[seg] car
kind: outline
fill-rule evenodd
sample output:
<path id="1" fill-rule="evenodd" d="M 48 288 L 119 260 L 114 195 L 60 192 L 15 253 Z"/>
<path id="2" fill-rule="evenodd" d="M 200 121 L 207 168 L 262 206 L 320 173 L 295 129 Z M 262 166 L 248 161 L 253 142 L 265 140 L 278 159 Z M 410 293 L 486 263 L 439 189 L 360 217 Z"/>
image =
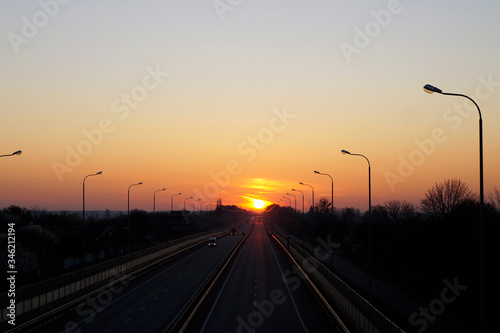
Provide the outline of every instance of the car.
<path id="1" fill-rule="evenodd" d="M 237 233 L 237 228 L 236 227 L 232 227 L 231 230 L 230 234 L 232 235 L 236 235 Z"/>
<path id="2" fill-rule="evenodd" d="M 208 247 L 215 247 L 217 246 L 217 242 L 215 237 L 212 237 L 208 239 Z"/>

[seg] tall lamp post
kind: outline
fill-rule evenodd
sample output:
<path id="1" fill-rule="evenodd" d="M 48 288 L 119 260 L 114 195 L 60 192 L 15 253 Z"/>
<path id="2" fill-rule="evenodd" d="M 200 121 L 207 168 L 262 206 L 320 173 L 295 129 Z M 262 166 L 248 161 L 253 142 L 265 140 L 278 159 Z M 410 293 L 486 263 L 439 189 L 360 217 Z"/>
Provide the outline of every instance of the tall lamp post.
<path id="1" fill-rule="evenodd" d="M 296 191 L 301 193 L 302 195 L 302 207 L 303 215 L 305 214 L 304 205 L 304 193 L 300 190 L 292 189 L 292 191 Z"/>
<path id="2" fill-rule="evenodd" d="M 165 189 L 167 188 L 164 188 L 160 190 L 156 190 L 154 193 L 153 206 L 153 212 L 155 215 L 155 200 L 156 192 L 163 191 L 167 190 Z"/>
<path id="3" fill-rule="evenodd" d="M 86 244 L 85 235 L 86 230 L 85 219 L 85 181 L 88 177 L 100 175 L 102 174 L 102 171 L 100 171 L 94 174 L 90 174 L 84 177 L 83 182 L 83 206 L 82 212 L 83 230 L 83 256 L 82 261 L 84 265 L 85 263 L 85 242 Z"/>
<path id="4" fill-rule="evenodd" d="M 451 93 L 447 93 L 436 87 L 429 84 L 426 84 L 423 88 L 425 92 L 431 94 L 435 92 L 444 95 L 464 97 L 473 103 L 477 109 L 479 118 L 479 164 L 480 200 L 480 231 L 479 235 L 480 241 L 480 328 L 481 332 L 486 332 L 486 315 L 485 292 L 485 254 L 484 231 L 484 192 L 483 169 L 483 139 L 482 116 L 479 106 L 473 99 L 463 94 Z"/>
<path id="5" fill-rule="evenodd" d="M 192 203 L 192 211 L 194 215 L 195 207 L 195 202 L 200 201 L 202 200 L 199 198 L 197 200 L 193 200 Z"/>
<path id="6" fill-rule="evenodd" d="M 127 210 L 128 214 L 128 223 L 127 242 L 127 254 L 131 253 L 130 252 L 130 188 L 134 186 L 141 185 L 144 183 L 142 182 L 141 182 L 130 185 L 128 188 Z"/>
<path id="7" fill-rule="evenodd" d="M 368 164 L 368 177 L 369 199 L 369 293 L 371 296 L 372 276 L 372 228 L 371 205 L 371 167 L 370 162 L 367 157 L 361 154 L 353 154 L 346 150 L 341 150 L 341 153 L 345 155 L 358 156 L 364 157 Z"/>
<path id="8" fill-rule="evenodd" d="M 313 214 L 314 212 L 314 204 L 315 206 L 314 197 L 314 189 L 312 185 L 303 183 L 304 182 L 299 182 L 299 184 L 307 186 L 310 186 L 312 190 L 312 202 Z"/>
<path id="9" fill-rule="evenodd" d="M 296 213 L 297 210 L 296 205 L 296 196 L 295 195 L 290 193 L 286 193 L 286 195 L 293 196 L 294 198 L 295 203 L 294 207 L 296 208 L 294 208 Z"/>
<path id="10" fill-rule="evenodd" d="M 289 196 L 293 196 L 294 198 L 294 208 L 295 212 L 294 213 L 295 227 L 297 230 L 298 225 L 297 218 L 297 208 L 296 206 L 297 202 L 296 197 L 295 195 L 290 193 L 285 193 Z"/>
<path id="11" fill-rule="evenodd" d="M 333 202 L 334 204 L 334 198 L 333 194 L 334 182 L 332 176 L 326 173 L 322 173 L 318 171 L 314 171 L 315 174 L 323 175 L 328 176 L 331 180 L 331 194 L 332 212 L 332 216 L 334 212 Z"/>
<path id="12" fill-rule="evenodd" d="M 172 213 L 173 209 L 173 197 L 177 195 L 181 195 L 183 193 L 178 192 L 180 193 L 173 194 L 171 197 L 171 208 L 170 212 Z"/>
<path id="13" fill-rule="evenodd" d="M 0 155 L 0 157 L 5 157 L 10 156 L 21 155 L 22 153 L 22 151 L 20 150 L 17 151 L 11 154 L 8 154 Z"/>
<path id="14" fill-rule="evenodd" d="M 322 173 L 318 171 L 315 170 L 314 173 L 320 175 L 328 176 L 331 180 L 331 199 L 332 209 L 331 207 L 332 215 L 331 233 L 333 236 L 333 232 L 334 218 L 334 194 L 333 196 L 334 190 L 334 183 L 333 179 L 331 175 L 327 173 Z M 332 255 L 332 259 L 333 261 L 333 257 Z"/>
<path id="15" fill-rule="evenodd" d="M 192 195 L 191 197 L 185 198 L 184 201 L 184 211 L 186 211 L 186 200 L 194 198 L 193 197 Z"/>

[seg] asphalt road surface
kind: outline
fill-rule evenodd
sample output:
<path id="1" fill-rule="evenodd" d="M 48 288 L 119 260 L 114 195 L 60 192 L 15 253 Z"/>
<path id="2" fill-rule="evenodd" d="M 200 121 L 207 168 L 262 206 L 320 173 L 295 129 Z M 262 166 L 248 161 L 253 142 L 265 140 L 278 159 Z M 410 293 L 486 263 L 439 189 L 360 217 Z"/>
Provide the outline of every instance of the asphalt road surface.
<path id="1" fill-rule="evenodd" d="M 269 235 L 264 225 L 258 223 L 228 268 L 200 308 L 193 319 L 188 330 L 190 332 L 236 332 L 241 333 L 264 332 L 338 332 L 336 324 L 332 322 L 316 298 L 296 272 L 283 250 Z"/>
<path id="2" fill-rule="evenodd" d="M 208 277 L 223 259 L 235 246 L 242 237 L 241 232 L 247 233 L 250 228 L 250 224 L 244 224 L 238 231 L 238 235 L 231 235 L 218 239 L 217 247 L 209 249 L 207 245 L 199 246 L 135 278 L 127 280 L 112 289 L 106 291 L 95 298 L 83 302 L 71 311 L 36 329 L 36 332 L 90 332 L 94 333 L 105 332 L 163 332 L 171 326 L 183 308 L 198 291 Z"/>

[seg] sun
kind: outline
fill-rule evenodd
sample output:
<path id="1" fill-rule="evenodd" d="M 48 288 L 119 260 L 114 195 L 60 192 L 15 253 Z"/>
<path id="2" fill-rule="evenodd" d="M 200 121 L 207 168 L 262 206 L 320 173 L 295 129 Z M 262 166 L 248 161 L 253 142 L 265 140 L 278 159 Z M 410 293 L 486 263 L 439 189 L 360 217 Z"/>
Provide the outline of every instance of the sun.
<path id="1" fill-rule="evenodd" d="M 265 203 L 263 200 L 260 200 L 256 199 L 258 200 L 254 200 L 253 204 L 255 208 L 260 209 L 262 209 L 264 207 Z"/>

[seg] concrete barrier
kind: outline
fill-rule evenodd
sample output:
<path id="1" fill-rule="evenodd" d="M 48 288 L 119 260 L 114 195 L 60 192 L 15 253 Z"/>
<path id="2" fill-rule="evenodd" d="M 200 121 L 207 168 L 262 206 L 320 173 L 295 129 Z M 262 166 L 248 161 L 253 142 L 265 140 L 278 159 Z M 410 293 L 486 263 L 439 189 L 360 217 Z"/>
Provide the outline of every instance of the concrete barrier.
<path id="1" fill-rule="evenodd" d="M 378 310 L 364 298 L 346 284 L 321 263 L 285 235 L 276 230 L 269 230 L 275 237 L 288 251 L 294 259 L 308 274 L 308 276 L 322 293 L 331 306 L 337 311 L 349 328 L 355 332 L 372 333 L 403 333 L 405 332 Z"/>
<path id="2" fill-rule="evenodd" d="M 117 281 L 133 273 L 138 272 L 198 245 L 204 242 L 210 237 L 218 237 L 230 233 L 230 227 L 181 238 L 170 242 L 139 251 L 67 274 L 21 288 L 16 291 L 16 331 L 24 323 L 42 316 L 47 316 L 54 312 L 79 302 L 89 294 L 109 284 Z M 2 313 L 0 327 L 10 329 L 15 328 L 7 325 L 9 309 L 7 308 L 9 300 L 5 292 L 1 296 Z"/>

